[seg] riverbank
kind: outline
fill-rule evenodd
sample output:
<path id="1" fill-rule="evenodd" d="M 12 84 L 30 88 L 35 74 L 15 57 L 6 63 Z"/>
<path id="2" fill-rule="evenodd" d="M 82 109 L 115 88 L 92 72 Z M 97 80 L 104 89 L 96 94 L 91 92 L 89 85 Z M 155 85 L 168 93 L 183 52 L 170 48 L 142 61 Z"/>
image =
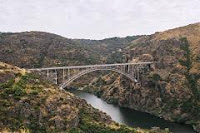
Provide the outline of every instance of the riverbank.
<path id="1" fill-rule="evenodd" d="M 134 105 L 129 103 L 131 102 L 126 101 L 126 103 L 121 100 L 119 96 L 119 94 L 113 94 L 112 92 L 112 96 L 110 95 L 111 93 L 106 91 L 100 90 L 97 91 L 97 88 L 92 88 L 92 86 L 86 86 L 88 87 L 84 87 L 83 91 L 88 92 L 86 93 L 91 93 L 102 99 L 108 103 L 110 104 L 114 104 L 119 106 L 120 107 L 124 107 L 135 110 L 144 112 L 157 117 L 163 119 L 167 121 L 174 122 L 181 124 L 186 124 L 186 126 L 191 126 L 191 130 L 193 125 L 193 129 L 197 132 L 199 132 L 199 131 L 198 127 L 195 126 L 196 122 L 191 120 L 191 121 L 188 122 L 182 121 L 188 117 L 190 117 L 186 115 L 185 117 L 183 114 L 178 114 L 177 112 L 171 111 L 170 110 L 170 109 L 172 106 L 167 109 L 165 108 L 166 109 L 159 107 L 161 108 L 145 108 L 144 106 L 140 108 L 138 107 L 140 106 L 132 106 Z M 166 108 L 169 105 L 165 105 Z M 199 119 L 198 117 L 197 120 Z M 154 104 L 156 104 L 155 102 Z M 179 120 L 178 118 L 179 116 Z"/>
<path id="2" fill-rule="evenodd" d="M 195 133 L 191 127 L 187 125 L 184 125 L 167 121 L 164 120 L 154 116 L 147 113 L 145 113 L 131 109 L 120 107 L 117 105 L 109 104 L 105 101 L 98 98 L 93 94 L 78 90 L 73 90 L 69 91 L 80 97 L 81 98 L 85 99 L 86 101 L 94 107 L 105 112 L 109 115 L 110 115 L 112 119 L 119 123 L 127 125 L 133 127 L 137 127 L 141 128 L 150 129 L 153 127 L 158 127 L 162 129 L 168 130 L 167 128 L 174 133 Z"/>

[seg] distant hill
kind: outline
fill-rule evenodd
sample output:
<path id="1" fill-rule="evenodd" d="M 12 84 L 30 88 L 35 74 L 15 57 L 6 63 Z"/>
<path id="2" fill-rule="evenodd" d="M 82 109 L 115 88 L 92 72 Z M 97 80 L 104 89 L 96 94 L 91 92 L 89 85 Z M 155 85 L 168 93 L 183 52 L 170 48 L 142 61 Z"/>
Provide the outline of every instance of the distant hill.
<path id="1" fill-rule="evenodd" d="M 27 68 L 38 67 L 54 66 L 77 65 L 90 64 L 111 63 L 118 62 L 122 61 L 122 54 L 120 51 L 129 45 L 129 43 L 136 39 L 140 36 L 135 36 L 123 38 L 111 38 L 102 40 L 72 39 L 65 38 L 57 35 L 43 32 L 23 32 L 21 33 L 0 33 L 0 61 L 12 64 L 18 66 Z M 113 59 L 112 57 L 119 57 Z"/>
<path id="2" fill-rule="evenodd" d="M 193 61 L 191 72 L 197 73 L 200 74 L 200 23 L 194 23 L 196 24 L 191 24 L 186 26 L 168 30 L 163 32 L 158 32 L 154 34 L 148 36 L 144 36 L 140 38 L 133 41 L 131 45 L 127 48 L 128 50 L 132 51 L 131 58 L 133 58 L 139 55 L 144 54 L 150 54 L 154 56 L 155 61 L 163 61 L 160 63 L 166 63 L 166 67 L 167 66 L 171 63 L 175 65 L 174 63 L 179 63 L 179 59 L 182 57 L 181 52 L 183 52 L 180 48 L 181 46 L 179 40 L 180 39 L 186 37 L 189 42 L 189 48 L 191 52 L 191 56 Z M 170 63 L 170 58 L 172 59 Z"/>

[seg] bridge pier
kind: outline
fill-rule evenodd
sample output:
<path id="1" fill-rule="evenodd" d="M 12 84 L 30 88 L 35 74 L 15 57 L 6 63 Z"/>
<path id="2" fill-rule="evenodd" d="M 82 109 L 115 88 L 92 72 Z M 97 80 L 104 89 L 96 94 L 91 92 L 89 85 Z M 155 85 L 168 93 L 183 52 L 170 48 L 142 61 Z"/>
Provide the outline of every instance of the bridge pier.
<path id="1" fill-rule="evenodd" d="M 69 67 L 67 71 L 68 71 L 67 74 L 68 72 L 68 77 L 66 78 L 70 79 L 70 74 Z"/>
<path id="2" fill-rule="evenodd" d="M 49 78 L 49 70 L 47 70 L 47 78 Z"/>
<path id="3" fill-rule="evenodd" d="M 45 75 L 46 73 L 47 78 L 51 78 L 54 83 L 56 84 L 60 84 L 60 88 L 61 90 L 67 86 L 73 81 L 78 78 L 88 73 L 101 70 L 107 70 L 116 72 L 125 76 L 134 82 L 139 83 L 140 77 L 140 73 L 141 75 L 143 71 L 141 71 L 149 66 L 149 68 L 154 69 L 155 69 L 155 64 L 152 62 L 140 62 L 138 63 L 131 63 L 111 64 L 95 65 L 77 66 L 58 67 L 47 68 L 33 69 L 28 69 L 31 71 L 37 71 L 44 72 Z M 61 83 L 60 81 L 61 78 Z"/>
<path id="4" fill-rule="evenodd" d="M 63 83 L 65 79 L 65 71 L 66 70 L 62 69 L 63 73 L 62 78 Z"/>
<path id="5" fill-rule="evenodd" d="M 58 75 L 56 74 L 58 74 L 56 69 L 53 71 L 55 71 L 54 75 L 55 75 L 54 81 L 55 79 L 55 84 L 58 84 Z"/>

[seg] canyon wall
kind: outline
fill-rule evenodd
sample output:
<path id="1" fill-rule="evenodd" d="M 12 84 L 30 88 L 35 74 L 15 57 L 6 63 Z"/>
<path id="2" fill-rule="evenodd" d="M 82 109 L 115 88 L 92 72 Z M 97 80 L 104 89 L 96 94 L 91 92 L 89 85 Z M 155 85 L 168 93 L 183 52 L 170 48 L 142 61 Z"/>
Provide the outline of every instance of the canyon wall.
<path id="1" fill-rule="evenodd" d="M 144 36 L 132 42 L 132 45 L 126 48 L 126 55 L 130 62 L 147 61 L 155 61 L 155 69 L 151 69 L 148 73 L 141 75 L 141 83 L 131 83 L 126 77 L 117 75 L 116 73 L 111 73 L 100 78 L 94 79 L 89 86 L 85 87 L 85 90 L 94 93 L 108 102 L 117 104 L 121 106 L 131 108 L 149 113 L 163 118 L 167 120 L 190 124 L 193 125 L 196 131 L 200 132 L 200 102 L 199 100 L 200 92 L 200 23 L 195 24 L 166 31 L 147 36 Z"/>

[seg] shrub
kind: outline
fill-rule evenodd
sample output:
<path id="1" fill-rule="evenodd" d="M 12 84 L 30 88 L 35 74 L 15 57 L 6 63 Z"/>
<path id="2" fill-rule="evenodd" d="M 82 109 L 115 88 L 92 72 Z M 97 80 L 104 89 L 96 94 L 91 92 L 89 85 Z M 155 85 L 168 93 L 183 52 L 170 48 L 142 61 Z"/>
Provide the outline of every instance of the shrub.
<path id="1" fill-rule="evenodd" d="M 187 71 L 184 73 L 186 78 L 187 79 L 189 84 L 188 85 L 189 89 L 190 87 L 193 94 L 194 98 L 195 99 L 199 100 L 200 98 L 200 91 L 197 84 L 197 81 L 199 77 L 196 75 L 190 73 L 190 69 L 192 68 L 192 64 L 193 62 L 191 56 L 192 56 L 191 53 L 189 46 L 189 42 L 188 42 L 187 38 L 182 38 L 180 39 L 181 45 L 181 49 L 185 52 L 184 55 L 184 59 L 180 59 L 179 62 L 182 66 L 186 67 Z"/>
<path id="2" fill-rule="evenodd" d="M 3 89 L 12 87 L 14 83 L 14 79 L 9 80 L 7 83 L 4 83 L 0 84 L 0 89 Z"/>

